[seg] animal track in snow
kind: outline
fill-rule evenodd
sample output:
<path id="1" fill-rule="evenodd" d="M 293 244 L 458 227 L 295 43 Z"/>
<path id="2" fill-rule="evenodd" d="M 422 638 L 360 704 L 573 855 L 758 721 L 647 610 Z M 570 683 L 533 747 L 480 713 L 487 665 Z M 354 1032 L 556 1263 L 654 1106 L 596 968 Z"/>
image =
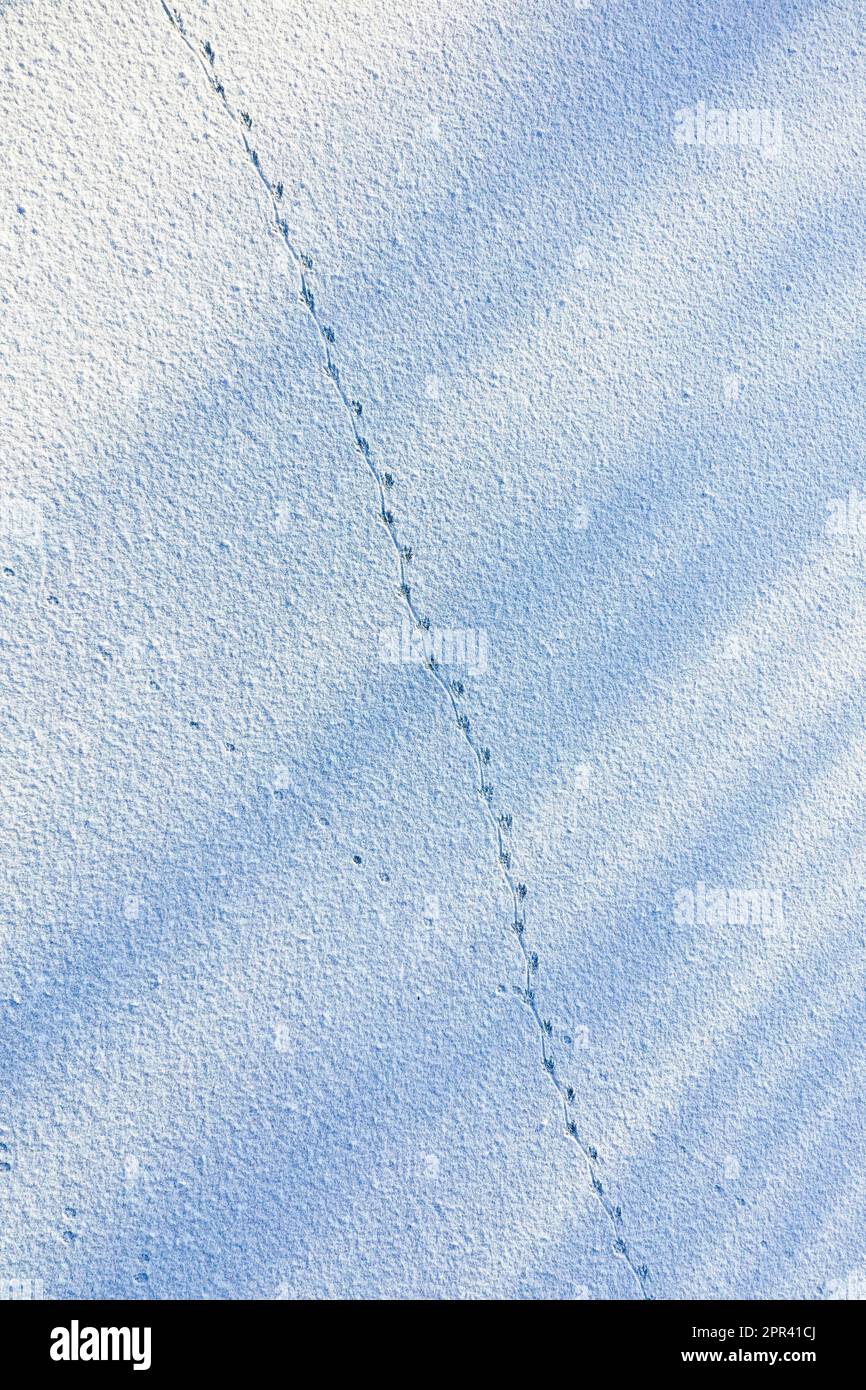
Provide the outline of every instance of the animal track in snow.
<path id="1" fill-rule="evenodd" d="M 334 352 L 334 333 L 321 314 L 311 281 L 312 259 L 295 245 L 281 208 L 284 184 L 268 178 L 251 137 L 255 125 L 251 113 L 234 108 L 216 72 L 216 53 L 209 40 L 197 46 L 188 33 L 180 13 L 159 0 L 167 18 L 199 66 L 238 135 L 248 159 L 265 190 L 276 229 L 297 271 L 299 293 L 320 342 L 325 370 L 348 421 L 356 447 L 374 483 L 380 519 L 394 553 L 400 599 L 425 648 L 423 666 L 449 702 L 458 730 L 468 748 L 477 776 L 477 789 L 482 811 L 493 832 L 497 853 L 497 866 L 511 901 L 511 926 L 521 951 L 524 975 L 520 998 L 534 1019 L 539 1034 L 542 1068 L 559 1095 L 566 1134 L 581 1153 L 594 1195 L 612 1231 L 614 1253 L 624 1261 L 643 1299 L 649 1299 L 647 1266 L 635 1263 L 625 1239 L 621 1207 L 610 1200 L 599 1175 L 600 1161 L 597 1150 L 583 1139 L 575 1117 L 576 1090 L 562 1078 L 550 1048 L 551 1032 L 539 1005 L 535 982 L 539 969 L 538 952 L 526 945 L 526 885 L 514 874 L 508 838 L 512 829 L 512 814 L 494 810 L 494 789 L 488 779 L 489 749 L 473 732 L 471 722 L 461 705 L 465 692 L 462 681 L 447 681 L 434 655 L 430 619 L 420 612 L 411 588 L 408 568 L 413 548 L 401 542 L 388 494 L 393 486 L 393 474 L 379 468 L 366 435 L 362 432 L 363 404 L 346 390 Z"/>

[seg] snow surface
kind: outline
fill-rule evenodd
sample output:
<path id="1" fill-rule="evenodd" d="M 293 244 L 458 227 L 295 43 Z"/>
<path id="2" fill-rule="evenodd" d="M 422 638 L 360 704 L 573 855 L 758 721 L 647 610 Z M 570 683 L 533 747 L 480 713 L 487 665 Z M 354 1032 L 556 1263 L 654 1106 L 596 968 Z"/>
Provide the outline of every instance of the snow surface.
<path id="1" fill-rule="evenodd" d="M 0 1076 L 0 1281 L 38 1280 L 49 1298 L 828 1298 L 866 1294 L 864 1107 L 866 545 L 855 500 L 866 491 L 861 390 L 864 349 L 864 42 L 855 3 L 676 3 L 360 0 L 183 3 L 178 24 L 158 0 L 0 5 L 2 273 Z M 677 144 L 675 114 L 699 103 L 779 113 L 783 138 L 773 147 Z M 784 912 L 691 922 L 676 906 L 700 885 L 780 893 Z M 406 660 L 399 546 L 413 606 L 447 642 L 434 671 Z M 475 658 L 453 663 L 455 631 Z"/>

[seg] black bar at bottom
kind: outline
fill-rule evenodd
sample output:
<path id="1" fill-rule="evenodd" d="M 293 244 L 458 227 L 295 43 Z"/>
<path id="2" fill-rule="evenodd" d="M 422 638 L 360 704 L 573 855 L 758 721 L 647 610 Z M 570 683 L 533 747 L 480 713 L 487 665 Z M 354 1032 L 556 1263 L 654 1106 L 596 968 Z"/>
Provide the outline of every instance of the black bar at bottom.
<path id="1" fill-rule="evenodd" d="M 334 1351 L 358 1357 L 351 1373 L 374 1367 L 396 1373 L 398 1347 L 409 1348 L 401 1304 L 389 1304 L 389 1323 L 383 1324 L 372 1303 L 365 1328 L 353 1313 L 346 1340 L 332 1341 L 345 1317 L 340 1303 L 138 1301 L 94 1302 L 0 1302 L 0 1323 L 5 1365 L 55 1376 L 136 1374 L 154 1379 L 186 1373 L 223 1380 L 276 1367 L 291 1375 L 299 1351 L 322 1361 L 325 1375 L 334 1374 Z M 547 1346 L 567 1362 L 569 1373 L 680 1370 L 693 1376 L 714 1365 L 736 1373 L 802 1366 L 826 1372 L 856 1367 L 862 1321 L 858 1305 L 846 1302 L 581 1302 L 558 1303 L 546 1308 L 506 1305 L 511 1310 L 496 1343 L 490 1341 L 488 1308 L 503 1305 L 483 1304 L 482 1324 L 464 1323 L 465 1309 L 459 1313 L 463 1335 L 474 1330 L 486 1340 L 475 1344 L 485 1359 L 503 1350 L 510 1359 Z M 452 1341 L 429 1341 L 429 1332 L 441 1316 L 426 1305 L 423 1317 L 433 1319 L 411 1359 L 416 1363 L 402 1368 L 407 1381 L 417 1375 L 417 1355 L 422 1348 L 425 1375 L 435 1374 L 437 1358 L 452 1375 L 457 1349 Z"/>

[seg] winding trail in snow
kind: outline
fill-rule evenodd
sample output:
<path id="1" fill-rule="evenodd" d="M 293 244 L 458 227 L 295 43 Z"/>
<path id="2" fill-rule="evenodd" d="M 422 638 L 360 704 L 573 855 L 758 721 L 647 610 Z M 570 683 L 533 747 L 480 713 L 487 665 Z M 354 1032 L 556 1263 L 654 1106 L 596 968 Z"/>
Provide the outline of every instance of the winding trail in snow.
<path id="1" fill-rule="evenodd" d="M 393 482 L 391 474 L 379 467 L 361 425 L 364 410 L 359 400 L 346 391 L 333 350 L 333 335 L 321 313 L 311 283 L 312 260 L 295 245 L 281 209 L 283 183 L 269 180 L 250 137 L 253 125 L 250 115 L 233 107 L 215 69 L 216 55 L 209 41 L 199 45 L 190 37 L 180 13 L 159 1 L 173 28 L 191 54 L 238 134 L 246 155 L 266 193 L 274 225 L 297 271 L 300 297 L 318 337 L 325 370 L 349 424 L 355 444 L 375 485 L 379 517 L 394 554 L 400 599 L 413 627 L 417 630 L 424 655 L 423 666 L 448 701 L 458 729 L 473 760 L 482 812 L 493 832 L 499 873 L 511 901 L 511 927 L 522 956 L 523 985 L 517 993 L 538 1027 L 542 1067 L 560 1097 L 565 1135 L 574 1142 L 581 1156 L 596 1199 L 611 1230 L 613 1251 L 626 1264 L 641 1298 L 651 1299 L 647 1265 L 636 1263 L 626 1242 L 621 1208 L 611 1200 L 599 1175 L 600 1160 L 597 1150 L 584 1140 L 575 1118 L 577 1092 L 561 1076 L 549 1046 L 553 1028 L 540 1007 L 535 981 L 539 971 L 539 954 L 527 945 L 525 902 L 528 888 L 514 875 L 509 840 L 513 820 L 509 812 L 498 814 L 494 807 L 494 792 L 487 775 L 492 753 L 474 732 L 468 715 L 463 708 L 465 692 L 463 682 L 446 680 L 435 655 L 430 620 L 418 609 L 408 574 L 413 549 L 401 542 L 388 498 Z"/>

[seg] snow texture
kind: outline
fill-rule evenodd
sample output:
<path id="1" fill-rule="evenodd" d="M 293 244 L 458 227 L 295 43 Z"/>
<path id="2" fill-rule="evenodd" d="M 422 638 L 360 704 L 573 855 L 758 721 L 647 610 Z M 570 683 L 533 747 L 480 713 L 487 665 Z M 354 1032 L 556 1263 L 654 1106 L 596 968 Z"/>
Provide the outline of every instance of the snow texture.
<path id="1" fill-rule="evenodd" d="M 866 956 L 866 481 L 861 393 L 864 351 L 864 48 L 860 7 L 848 3 L 465 0 L 277 0 L 12 2 L 0 5 L 2 262 L 0 1074 L 0 1293 L 22 1285 L 53 1298 L 823 1299 L 866 1295 L 863 1035 Z"/>

